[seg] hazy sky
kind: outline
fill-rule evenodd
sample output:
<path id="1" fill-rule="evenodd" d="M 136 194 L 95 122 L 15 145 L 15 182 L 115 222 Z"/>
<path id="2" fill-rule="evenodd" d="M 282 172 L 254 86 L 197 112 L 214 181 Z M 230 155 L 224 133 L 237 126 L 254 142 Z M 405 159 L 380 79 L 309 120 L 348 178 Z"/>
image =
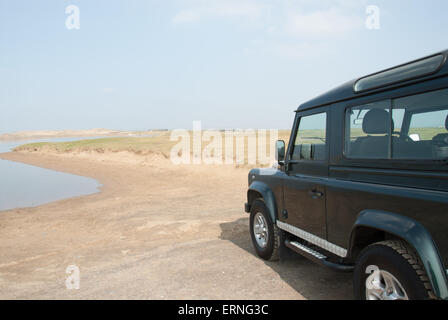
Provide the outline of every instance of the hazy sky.
<path id="1" fill-rule="evenodd" d="M 214 0 L 95 0 L 49 1 L 0 0 L 0 133 L 22 130 L 108 128 L 120 129 L 179 128 L 191 129 L 193 120 L 201 120 L 205 128 L 290 128 L 293 118 L 293 110 L 300 104 L 348 80 L 448 48 L 446 39 L 448 0 L 411 1 L 309 0 Z M 365 27 L 367 5 L 376 5 L 380 10 L 380 30 L 370 30 Z M 75 4 L 80 10 L 80 29 L 67 29 L 65 8 Z"/>

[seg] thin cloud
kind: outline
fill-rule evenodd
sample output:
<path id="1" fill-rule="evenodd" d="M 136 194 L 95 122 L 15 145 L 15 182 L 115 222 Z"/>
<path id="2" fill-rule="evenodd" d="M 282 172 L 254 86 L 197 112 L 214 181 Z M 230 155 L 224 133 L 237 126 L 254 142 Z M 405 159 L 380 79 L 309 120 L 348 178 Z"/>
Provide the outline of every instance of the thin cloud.
<path id="1" fill-rule="evenodd" d="M 256 26 L 262 28 L 267 34 L 274 35 L 308 37 L 324 37 L 341 35 L 362 28 L 364 24 L 364 0 L 338 0 L 334 1 L 322 0 L 309 1 L 299 0 L 293 2 L 286 0 L 269 1 L 257 0 L 191 0 L 186 2 L 183 9 L 175 14 L 171 21 L 175 25 L 191 23 L 197 23 L 204 20 L 220 18 L 227 19 L 239 19 L 245 23 L 252 23 Z"/>
<path id="2" fill-rule="evenodd" d="M 288 44 L 282 43 L 273 45 L 272 48 L 273 53 L 280 57 L 293 59 L 316 58 L 318 56 L 324 54 L 322 53 L 328 54 L 330 51 L 330 47 L 324 42 L 303 42 L 295 44 Z"/>
<path id="3" fill-rule="evenodd" d="M 101 88 L 101 92 L 105 94 L 107 94 L 115 92 L 115 89 L 114 88 L 106 87 L 105 88 Z"/>
<path id="4" fill-rule="evenodd" d="M 259 36 L 266 40 L 264 44 L 253 44 L 241 49 L 243 54 L 247 56 L 258 51 L 268 51 L 277 56 L 300 59 L 306 57 L 314 56 L 329 46 L 328 43 L 340 37 L 345 37 L 363 29 L 365 22 L 365 0 L 297 0 L 293 1 L 287 0 L 270 1 L 266 0 L 186 0 L 184 8 L 171 19 L 173 24 L 201 23 L 205 21 L 219 18 L 232 20 L 245 26 L 249 25 L 254 28 L 259 30 Z"/>
<path id="5" fill-rule="evenodd" d="M 362 16 L 347 13 L 335 8 L 331 8 L 333 9 L 316 11 L 308 13 L 292 13 L 288 14 L 287 22 L 284 30 L 289 34 L 294 36 L 319 37 L 332 37 L 346 34 L 349 32 L 362 29 L 364 25 L 364 20 Z"/>
<path id="6" fill-rule="evenodd" d="M 200 13 L 194 10 L 185 10 L 176 14 L 172 20 L 172 23 L 176 25 L 181 24 L 187 23 L 191 23 L 199 21 L 201 17 Z"/>
<path id="7" fill-rule="evenodd" d="M 218 18 L 228 18 L 233 19 L 237 18 L 244 19 L 248 19 L 254 21 L 262 20 L 269 14 L 270 6 L 265 4 L 260 1 L 228 1 L 193 1 L 190 7 L 180 11 L 172 18 L 172 23 L 176 25 L 188 23 L 194 23 L 202 20 Z"/>

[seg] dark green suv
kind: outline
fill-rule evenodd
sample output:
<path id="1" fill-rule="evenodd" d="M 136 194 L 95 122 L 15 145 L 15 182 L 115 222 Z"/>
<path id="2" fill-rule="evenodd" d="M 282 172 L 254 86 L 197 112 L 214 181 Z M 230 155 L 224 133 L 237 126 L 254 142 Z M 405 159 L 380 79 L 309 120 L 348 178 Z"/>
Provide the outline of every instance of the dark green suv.
<path id="1" fill-rule="evenodd" d="M 277 141 L 277 156 L 278 164 L 276 168 L 251 170 L 249 174 L 249 188 L 245 208 L 250 214 L 250 231 L 256 252 L 263 259 L 274 260 L 290 249 L 322 265 L 344 271 L 353 271 L 355 297 L 359 299 L 389 299 L 394 300 L 448 298 L 447 268 L 448 264 L 448 65 L 447 61 L 448 50 L 440 53 L 364 77 L 347 83 L 300 106 L 297 110 L 288 148 L 283 141 Z"/>

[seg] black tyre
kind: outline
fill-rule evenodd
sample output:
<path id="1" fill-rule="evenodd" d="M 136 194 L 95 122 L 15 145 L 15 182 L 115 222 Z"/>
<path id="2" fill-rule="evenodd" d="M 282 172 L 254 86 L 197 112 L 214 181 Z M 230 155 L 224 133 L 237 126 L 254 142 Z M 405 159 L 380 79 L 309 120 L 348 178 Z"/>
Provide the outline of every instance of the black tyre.
<path id="1" fill-rule="evenodd" d="M 278 255 L 280 240 L 278 227 L 273 223 L 265 203 L 262 199 L 256 199 L 251 206 L 250 223 L 250 232 L 253 244 L 258 256 L 266 260 L 272 260 L 270 261 L 278 260 L 279 256 Z"/>
<path id="2" fill-rule="evenodd" d="M 432 297 L 430 284 L 424 268 L 414 250 L 406 243 L 400 240 L 390 240 L 373 244 L 365 248 L 360 254 L 354 272 L 354 290 L 355 298 L 361 300 L 424 300 Z"/>

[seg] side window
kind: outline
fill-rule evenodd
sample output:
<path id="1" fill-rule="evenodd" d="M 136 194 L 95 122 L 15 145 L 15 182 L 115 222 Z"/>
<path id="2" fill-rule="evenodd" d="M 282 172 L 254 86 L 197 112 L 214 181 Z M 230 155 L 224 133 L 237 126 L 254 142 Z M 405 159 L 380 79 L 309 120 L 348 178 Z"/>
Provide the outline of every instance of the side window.
<path id="1" fill-rule="evenodd" d="M 403 159 L 440 159 L 448 157 L 448 89 L 444 89 L 394 100 L 393 105 L 393 112 L 395 112 L 395 108 L 400 108 L 405 110 L 405 115 L 408 115 L 408 131 L 397 132 L 398 135 L 392 138 L 392 158 Z"/>
<path id="2" fill-rule="evenodd" d="M 391 127 L 390 100 L 386 100 L 346 109 L 346 126 L 345 153 L 348 158 L 389 159 L 390 147 L 390 135 L 393 130 Z"/>
<path id="3" fill-rule="evenodd" d="M 345 154 L 347 158 L 370 159 L 406 159 L 413 160 L 424 159 L 428 160 L 448 158 L 448 88 L 431 92 L 354 107 L 346 109 L 345 122 Z"/>
<path id="4" fill-rule="evenodd" d="M 299 124 L 291 156 L 292 160 L 327 160 L 326 149 L 326 132 L 327 116 L 325 112 L 312 115 L 300 117 Z"/>

